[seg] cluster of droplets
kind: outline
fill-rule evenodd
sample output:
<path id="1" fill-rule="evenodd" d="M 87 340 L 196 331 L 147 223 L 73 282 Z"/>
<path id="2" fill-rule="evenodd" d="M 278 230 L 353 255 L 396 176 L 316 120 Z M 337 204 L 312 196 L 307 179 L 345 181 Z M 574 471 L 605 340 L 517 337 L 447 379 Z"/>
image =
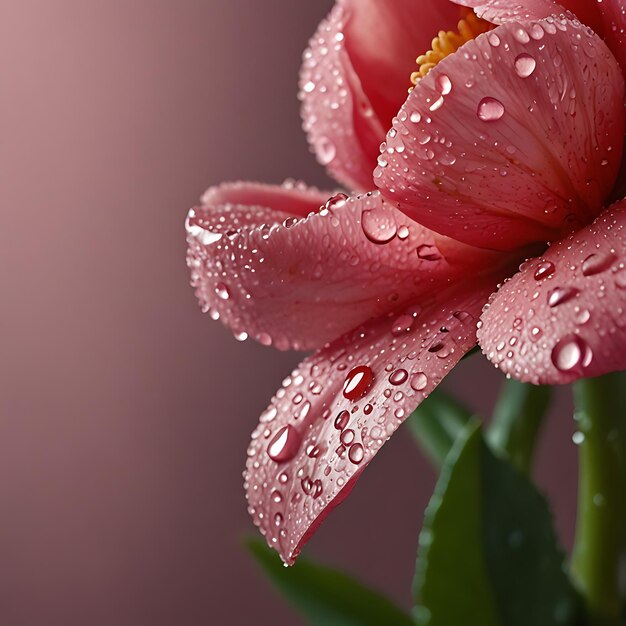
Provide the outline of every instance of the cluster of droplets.
<path id="1" fill-rule="evenodd" d="M 304 53 L 300 81 L 299 97 L 302 102 L 303 128 L 308 135 L 309 143 L 319 162 L 340 179 L 357 186 L 365 186 L 364 173 L 368 167 L 363 160 L 355 157 L 359 145 L 353 121 L 353 106 L 359 107 L 359 113 L 366 124 L 370 119 L 374 128 L 381 126 L 375 110 L 363 97 L 354 100 L 344 65 L 349 60 L 344 50 L 345 43 L 344 28 L 346 17 L 344 8 L 338 3 L 321 24 Z M 343 152 L 349 145 L 357 149 L 350 149 L 350 155 Z"/>
<path id="2" fill-rule="evenodd" d="M 578 233 L 553 246 L 543 258 L 523 263 L 519 274 L 506 283 L 483 313 L 483 325 L 478 334 L 490 337 L 481 341 L 490 360 L 511 375 L 528 379 L 558 381 L 583 375 L 591 376 L 610 371 L 613 363 L 619 362 L 617 334 L 626 335 L 624 312 L 626 305 L 626 235 L 620 214 L 610 210 L 582 233 Z"/>
<path id="3" fill-rule="evenodd" d="M 358 328 L 347 336 L 306 361 L 284 381 L 272 404 L 262 416 L 251 442 L 245 480 L 251 514 L 261 531 L 289 562 L 298 553 L 300 540 L 311 524 L 356 476 L 411 411 L 437 383 L 449 368 L 470 346 L 475 317 L 464 310 L 454 310 L 446 314 L 432 304 L 430 310 L 414 304 L 377 321 L 374 326 Z"/>
<path id="4" fill-rule="evenodd" d="M 565 233 L 583 224 L 590 211 L 598 211 L 615 178 L 619 160 L 611 157 L 617 122 L 612 112 L 621 101 L 617 91 L 619 67 L 589 28 L 564 17 L 550 17 L 540 21 L 485 33 L 456 52 L 466 65 L 465 79 L 454 78 L 446 72 L 446 59 L 421 80 L 400 111 L 381 147 L 374 178 L 400 208 L 419 208 L 422 222 L 443 233 L 453 222 L 457 233 L 461 221 L 469 242 L 484 240 L 487 221 L 474 219 L 467 200 L 468 196 L 480 210 L 537 215 L 539 223 L 550 227 L 544 231 L 539 224 L 526 233 L 502 227 L 503 219 L 500 215 L 488 235 L 492 240 L 519 237 L 521 243 L 547 237 L 551 230 Z M 467 111 L 469 102 L 475 102 L 476 122 L 462 122 L 475 136 L 463 130 L 456 118 L 460 110 Z M 551 154 L 546 164 L 534 163 L 538 171 L 530 171 L 522 153 Z M 577 55 L 574 70 L 564 61 L 564 55 Z M 553 162 L 564 163 L 568 181 L 564 182 L 560 167 L 555 168 Z M 594 121 L 584 117 L 589 110 L 596 112 Z M 615 81 L 606 80 L 606 75 L 615 75 Z M 591 92 L 588 85 L 597 81 Z"/>
<path id="5" fill-rule="evenodd" d="M 285 349 L 298 346 L 291 343 L 286 333 L 279 333 L 263 326 L 264 321 L 249 311 L 258 295 L 275 281 L 281 281 L 280 277 L 271 278 L 262 272 L 271 239 L 285 239 L 291 230 L 306 219 L 270 207 L 237 204 L 223 199 L 251 193 L 247 183 L 231 183 L 208 190 L 203 199 L 203 204 L 190 210 L 185 223 L 188 245 L 187 264 L 191 271 L 191 283 L 203 311 L 214 320 L 222 319 L 231 328 L 236 339 L 242 341 L 250 335 L 263 345 Z M 297 210 L 315 206 L 323 196 L 318 190 L 293 180 L 288 180 L 280 187 L 252 185 L 254 192 L 267 194 L 271 205 L 271 193 L 275 196 L 274 202 L 285 205 L 285 198 Z"/>

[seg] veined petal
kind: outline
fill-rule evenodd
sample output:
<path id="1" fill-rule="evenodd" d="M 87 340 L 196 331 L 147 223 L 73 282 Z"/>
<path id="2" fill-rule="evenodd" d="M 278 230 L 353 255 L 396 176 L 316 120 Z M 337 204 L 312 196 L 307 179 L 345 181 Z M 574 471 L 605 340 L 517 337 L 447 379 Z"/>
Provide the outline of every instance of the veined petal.
<path id="1" fill-rule="evenodd" d="M 605 39 L 609 47 L 620 63 L 623 70 L 626 74 L 626 0 L 562 0 L 558 2 L 551 0 L 451 0 L 457 4 L 472 8 L 478 16 L 493 23 L 500 24 L 513 20 L 536 20 L 552 15 L 559 15 L 568 10 L 577 17 L 580 21 L 589 26 L 600 36 Z"/>
<path id="2" fill-rule="evenodd" d="M 329 512 L 349 494 L 357 478 L 379 449 L 417 405 L 422 401 L 475 342 L 475 324 L 481 308 L 495 284 L 496 279 L 467 281 L 411 305 L 399 315 L 379 318 L 356 329 L 305 360 L 285 381 L 260 420 L 249 447 L 245 483 L 250 513 L 271 546 L 278 550 L 285 562 L 292 564 L 300 550 Z"/>
<path id="3" fill-rule="evenodd" d="M 520 272 L 504 284 L 493 298 L 483 314 L 479 338 L 483 351 L 492 362 L 507 374 L 526 382 L 549 384 L 567 383 L 582 377 L 593 377 L 626 368 L 626 201 L 622 200 L 603 212 L 593 224 L 550 247 L 543 256 L 524 264 Z"/>
<path id="4" fill-rule="evenodd" d="M 455 27 L 461 10 L 451 3 L 438 0 L 419 2 L 412 0 L 340 0 L 319 27 L 304 54 L 300 80 L 300 94 L 304 126 L 311 146 L 319 161 L 335 179 L 353 189 L 366 190 L 372 188 L 372 175 L 381 142 L 392 118 L 406 97 L 412 71 L 416 69 L 415 58 L 430 48 L 432 38 L 441 30 Z"/>
<path id="5" fill-rule="evenodd" d="M 615 181 L 621 159 L 624 122 L 623 107 L 623 79 L 617 62 L 600 38 L 587 27 L 567 19 L 550 17 L 537 22 L 508 22 L 464 45 L 459 51 L 440 62 L 419 84 L 407 99 L 388 134 L 373 177 L 385 196 L 409 216 L 438 232 L 473 245 L 506 250 L 536 241 L 551 241 L 592 220 L 598 214 Z"/>
<path id="6" fill-rule="evenodd" d="M 204 310 L 210 310 L 216 320 L 219 316 L 240 339 L 248 336 L 281 349 L 310 349 L 319 347 L 360 324 L 395 309 L 415 297 L 442 286 L 467 271 L 468 264 L 487 266 L 500 259 L 449 240 L 436 242 L 433 234 L 381 200 L 379 192 L 350 198 L 339 193 L 323 205 L 328 195 L 295 185 L 287 188 L 251 183 L 241 183 L 209 190 L 204 197 L 205 204 L 192 209 L 187 219 L 188 259 L 196 294 Z"/>
<path id="7" fill-rule="evenodd" d="M 581 4 L 585 0 L 579 0 L 559 3 L 553 0 L 451 0 L 456 4 L 470 8 L 481 18 L 496 24 L 502 24 L 512 20 L 519 21 L 538 20 L 549 16 L 563 14 L 564 4 Z"/>

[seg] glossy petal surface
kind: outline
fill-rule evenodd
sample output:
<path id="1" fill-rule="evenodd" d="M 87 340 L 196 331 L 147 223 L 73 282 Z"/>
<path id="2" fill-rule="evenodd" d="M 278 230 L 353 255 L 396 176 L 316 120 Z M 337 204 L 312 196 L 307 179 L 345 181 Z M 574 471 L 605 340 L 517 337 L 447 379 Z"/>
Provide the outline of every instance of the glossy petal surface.
<path id="1" fill-rule="evenodd" d="M 602 2 L 598 2 L 596 6 L 600 9 L 603 25 L 603 33 L 612 51 L 620 63 L 623 72 L 626 76 L 626 0 L 603 0 Z"/>
<path id="2" fill-rule="evenodd" d="M 287 563 L 292 563 L 303 545 L 328 513 L 347 496 L 361 472 L 405 418 L 421 402 L 474 343 L 477 315 L 495 284 L 494 280 L 476 281 L 431 294 L 392 317 L 382 317 L 354 330 L 304 361 L 285 381 L 261 419 L 248 450 L 246 485 L 250 513 L 272 547 L 276 548 Z"/>
<path id="3" fill-rule="evenodd" d="M 512 249 L 534 241 L 552 241 L 590 221 L 598 214 L 615 181 L 622 154 L 623 118 L 623 81 L 620 68 L 605 44 L 588 28 L 570 20 L 549 18 L 538 22 L 519 23 L 509 22 L 467 43 L 457 53 L 444 59 L 423 79 L 404 104 L 387 136 L 373 177 L 385 196 L 413 219 L 438 232 L 473 245 L 503 250 Z"/>
<path id="4" fill-rule="evenodd" d="M 436 243 L 434 235 L 382 201 L 379 192 L 357 197 L 334 196 L 320 209 L 325 194 L 299 186 L 283 187 L 244 183 L 209 190 L 204 197 L 205 205 L 193 208 L 187 220 L 188 262 L 192 272 L 192 282 L 201 306 L 226 323 L 239 338 L 251 337 L 280 349 L 309 349 L 318 347 L 366 321 L 395 309 L 413 298 L 443 286 L 466 271 L 468 266 L 491 263 L 489 256 L 449 241 Z M 450 261 L 443 257 L 440 249 L 444 249 Z M 463 260 L 454 263 L 455 255 Z"/>
<path id="5" fill-rule="evenodd" d="M 530 261 L 498 291 L 483 314 L 479 338 L 483 350 L 490 360 L 507 374 L 526 382 L 549 384 L 567 383 L 582 377 L 593 377 L 626 368 L 626 202 L 622 201 L 608 209 L 591 225 L 549 248 L 542 257 Z"/>
<path id="6" fill-rule="evenodd" d="M 372 175 L 380 145 L 395 113 L 406 98 L 411 73 L 416 69 L 415 58 L 430 48 L 432 38 L 442 29 L 454 28 L 460 15 L 460 9 L 451 3 L 438 0 L 415 2 L 411 0 L 340 0 L 319 27 L 304 54 L 300 80 L 300 94 L 304 126 L 309 142 L 319 161 L 335 179 L 353 189 L 368 190 L 372 188 Z"/>
<path id="7" fill-rule="evenodd" d="M 609 46 L 624 68 L 624 30 L 626 15 L 624 0 L 563 0 L 559 2 L 551 0 L 452 0 L 458 4 L 473 8 L 478 15 L 493 23 L 500 24 L 513 20 L 537 20 L 553 15 L 558 16 L 566 12 L 575 15 L 580 21 L 589 26 L 599 35 L 608 41 Z"/>

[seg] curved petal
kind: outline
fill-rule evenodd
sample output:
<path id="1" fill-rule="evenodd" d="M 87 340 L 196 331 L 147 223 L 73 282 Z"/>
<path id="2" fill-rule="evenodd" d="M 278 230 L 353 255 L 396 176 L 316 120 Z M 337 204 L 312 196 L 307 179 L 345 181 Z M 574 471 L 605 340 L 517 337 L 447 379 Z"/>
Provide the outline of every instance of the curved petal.
<path id="1" fill-rule="evenodd" d="M 600 10 L 602 20 L 604 27 L 603 31 L 610 48 L 620 63 L 624 74 L 626 77 L 626 0 L 603 0 L 603 2 L 598 2 L 596 7 Z"/>
<path id="2" fill-rule="evenodd" d="M 551 241 L 590 221 L 598 214 L 616 178 L 622 154 L 623 118 L 623 81 L 619 65 L 600 38 L 579 22 L 550 18 L 537 22 L 517 23 L 509 22 L 467 43 L 456 53 L 441 61 L 419 84 L 406 101 L 387 136 L 373 177 L 386 197 L 413 219 L 436 231 L 472 245 L 504 250 L 536 241 Z"/>
<path id="3" fill-rule="evenodd" d="M 250 513 L 271 547 L 277 549 L 286 563 L 292 564 L 300 550 L 329 512 L 347 496 L 359 475 L 384 443 L 418 404 L 422 401 L 475 342 L 476 322 L 481 308 L 495 284 L 495 280 L 481 282 L 474 280 L 412 305 L 400 316 L 378 318 L 348 334 L 307 359 L 286 379 L 260 420 L 249 447 L 245 481 Z"/>
<path id="4" fill-rule="evenodd" d="M 473 9 L 479 17 L 496 24 L 502 24 L 513 20 L 520 21 L 541 19 L 552 15 L 559 16 L 565 11 L 570 11 L 586 24 L 593 27 L 596 32 L 601 33 L 599 14 L 595 0 L 563 0 L 558 2 L 554 0 L 451 0 L 457 4 Z"/>
<path id="5" fill-rule="evenodd" d="M 599 35 L 607 41 L 609 47 L 620 63 L 626 74 L 626 0 L 562 0 L 558 2 L 551 0 L 520 0 L 516 2 L 509 0 L 452 0 L 457 4 L 472 8 L 478 16 L 493 23 L 500 24 L 513 20 L 521 20 L 540 19 L 552 15 L 559 15 L 565 10 L 574 14 L 580 21 L 589 26 Z"/>
<path id="6" fill-rule="evenodd" d="M 451 3 L 435 0 L 425 3 L 412 0 L 340 0 L 319 27 L 304 54 L 300 80 L 300 97 L 302 101 L 302 116 L 310 144 L 319 161 L 335 179 L 353 189 L 366 190 L 372 187 L 372 171 L 375 166 L 379 147 L 392 118 L 406 97 L 412 71 L 416 69 L 415 58 L 430 48 L 432 38 L 441 30 L 455 26 L 461 10 Z"/>
<path id="7" fill-rule="evenodd" d="M 357 197 L 335 196 L 319 210 L 327 194 L 297 186 L 279 187 L 249 183 L 240 183 L 211 189 L 204 196 L 204 204 L 191 210 L 186 223 L 189 244 L 188 263 L 192 271 L 192 283 L 202 307 L 231 327 L 238 338 L 252 337 L 267 345 L 271 344 L 280 349 L 309 349 L 318 347 L 373 317 L 384 314 L 412 298 L 443 285 L 466 271 L 468 264 L 491 265 L 493 256 L 449 241 L 435 242 L 434 235 L 382 201 L 378 192 Z"/>
<path id="8" fill-rule="evenodd" d="M 591 225 L 549 248 L 543 256 L 529 262 L 497 292 L 483 314 L 479 340 L 484 352 L 493 363 L 507 374 L 526 382 L 549 384 L 566 383 L 582 377 L 593 377 L 626 368 L 626 201 L 621 201 L 607 210 Z"/>

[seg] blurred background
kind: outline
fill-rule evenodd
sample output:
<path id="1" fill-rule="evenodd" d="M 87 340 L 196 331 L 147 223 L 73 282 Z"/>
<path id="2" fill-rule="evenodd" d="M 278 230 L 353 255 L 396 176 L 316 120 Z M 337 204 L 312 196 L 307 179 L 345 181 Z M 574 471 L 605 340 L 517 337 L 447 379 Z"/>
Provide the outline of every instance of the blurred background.
<path id="1" fill-rule="evenodd" d="M 294 176 L 325 187 L 330 184 L 308 150 L 300 125 L 296 85 L 301 53 L 331 0 L 4 0 L 0 30 L 0 167 L 2 206 L 0 219 L 2 304 L 0 322 L 0 623 L 12 626 L 166 626 L 300 624 L 299 619 L 274 593 L 240 545 L 241 538 L 254 530 L 247 516 L 241 477 L 249 435 L 269 398 L 300 356 L 235 341 L 226 329 L 202 315 L 195 302 L 185 264 L 184 215 L 206 187 L 225 179 L 256 179 L 275 183 Z M 436 476 L 402 430 L 381 452 L 346 503 L 330 516 L 305 553 L 349 570 L 408 606 L 419 525 Z M 559 530 L 567 546 L 572 538 L 576 473 L 571 412 L 566 390 L 561 390 L 539 450 L 538 480 L 553 502 Z M 472 357 L 444 382 L 478 411 L 488 412 L 502 378 L 481 357 Z"/>

